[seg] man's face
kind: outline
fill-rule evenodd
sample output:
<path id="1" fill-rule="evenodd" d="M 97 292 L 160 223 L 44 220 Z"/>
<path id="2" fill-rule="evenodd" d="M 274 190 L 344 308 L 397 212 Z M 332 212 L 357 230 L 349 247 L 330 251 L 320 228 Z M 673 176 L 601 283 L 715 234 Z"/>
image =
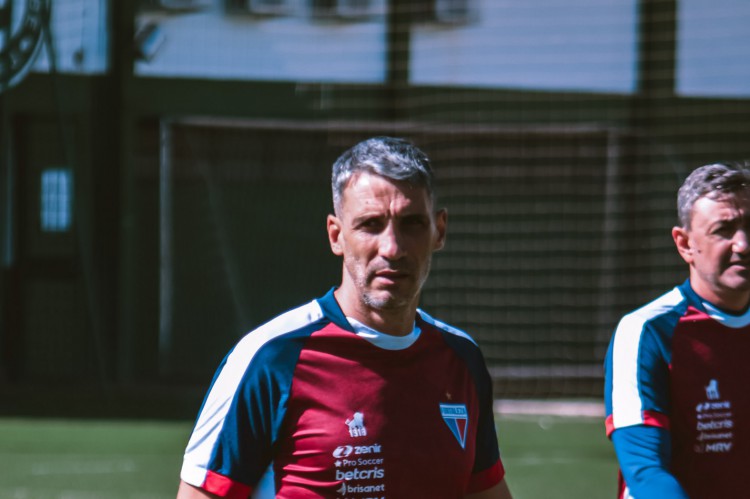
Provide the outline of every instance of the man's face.
<path id="1" fill-rule="evenodd" d="M 722 308 L 729 310 L 738 311 L 746 307 L 750 298 L 750 250 L 749 246 L 750 230 L 750 193 L 744 192 L 734 195 L 726 195 L 716 199 L 706 197 L 698 198 L 693 207 L 690 229 L 675 227 L 673 231 L 673 237 L 682 257 L 690 266 L 690 278 L 693 289 L 703 298 Z"/>
<path id="2" fill-rule="evenodd" d="M 328 217 L 329 239 L 333 253 L 343 256 L 343 272 L 342 289 L 344 293 L 342 306 L 350 305 L 363 312 L 407 309 L 416 307 L 420 291 L 429 273 L 432 252 L 443 247 L 447 215 L 444 210 L 435 214 L 426 189 L 413 187 L 405 182 L 394 181 L 378 175 L 362 172 L 352 177 L 343 193 L 338 215 Z"/>

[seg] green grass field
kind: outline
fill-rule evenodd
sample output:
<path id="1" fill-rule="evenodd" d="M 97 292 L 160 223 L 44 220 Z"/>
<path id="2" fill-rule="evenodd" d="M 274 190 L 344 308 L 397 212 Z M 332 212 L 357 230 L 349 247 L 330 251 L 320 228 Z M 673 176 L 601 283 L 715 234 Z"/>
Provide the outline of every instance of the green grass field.
<path id="1" fill-rule="evenodd" d="M 0 419 L 0 499 L 86 499 L 111 498 L 152 499 L 175 498 L 182 452 L 191 429 L 191 422 L 177 422 L 25 419 Z M 540 416 L 498 418 L 499 436 L 509 485 L 516 499 L 614 498 L 616 483 L 616 465 L 613 452 L 603 433 L 603 423 L 598 419 Z"/>
<path id="2" fill-rule="evenodd" d="M 498 429 L 503 461 L 506 467 L 507 480 L 515 499 L 541 499 L 545 498 L 566 499 L 615 499 L 617 491 L 617 463 L 611 444 L 606 438 L 602 418 L 579 418 L 552 416 L 516 416 L 498 419 Z"/>

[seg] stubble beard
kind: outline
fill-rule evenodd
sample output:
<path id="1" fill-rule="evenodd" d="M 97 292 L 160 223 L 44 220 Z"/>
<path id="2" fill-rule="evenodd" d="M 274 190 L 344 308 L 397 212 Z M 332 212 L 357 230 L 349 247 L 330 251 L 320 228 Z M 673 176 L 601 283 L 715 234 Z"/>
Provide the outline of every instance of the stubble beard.
<path id="1" fill-rule="evenodd" d="M 351 265 L 348 269 L 349 273 L 353 280 L 356 288 L 360 293 L 360 299 L 365 306 L 371 310 L 388 311 L 394 311 L 407 308 L 415 303 L 429 274 L 431 263 L 431 257 L 426 263 L 426 267 L 415 286 L 413 292 L 399 293 L 397 289 L 393 290 L 394 291 L 373 289 L 371 285 L 375 278 L 374 272 L 357 272 L 361 268 L 356 265 Z"/>

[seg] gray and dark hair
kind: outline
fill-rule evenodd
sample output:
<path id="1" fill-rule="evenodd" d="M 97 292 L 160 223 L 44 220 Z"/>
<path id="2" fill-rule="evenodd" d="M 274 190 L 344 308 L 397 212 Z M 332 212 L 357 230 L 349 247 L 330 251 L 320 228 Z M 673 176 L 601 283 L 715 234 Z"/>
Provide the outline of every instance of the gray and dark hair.
<path id="1" fill-rule="evenodd" d="M 718 199 L 727 195 L 734 195 L 742 191 L 750 190 L 750 163 L 727 163 L 710 164 L 699 167 L 688 176 L 678 191 L 677 208 L 679 222 L 683 228 L 690 229 L 692 211 L 694 204 L 699 198 L 706 197 L 710 199 Z"/>
<path id="2" fill-rule="evenodd" d="M 334 211 L 338 214 L 346 185 L 355 174 L 362 172 L 368 172 L 397 181 L 404 181 L 415 187 L 425 188 L 431 201 L 435 203 L 434 185 L 434 175 L 428 156 L 412 143 L 404 139 L 380 136 L 367 139 L 357 144 L 342 154 L 335 162 L 332 169 L 332 190 Z"/>

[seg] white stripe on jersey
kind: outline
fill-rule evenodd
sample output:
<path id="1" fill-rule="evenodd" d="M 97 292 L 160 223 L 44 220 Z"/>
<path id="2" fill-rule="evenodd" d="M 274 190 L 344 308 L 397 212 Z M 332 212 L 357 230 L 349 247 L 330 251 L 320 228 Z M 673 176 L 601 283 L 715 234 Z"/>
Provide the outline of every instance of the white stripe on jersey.
<path id="1" fill-rule="evenodd" d="M 476 345 L 477 344 L 472 337 L 463 331 L 440 321 L 432 317 L 421 309 L 418 309 L 417 311 L 424 321 L 434 326 L 447 332 L 467 339 Z"/>
<path id="2" fill-rule="evenodd" d="M 233 398 L 250 362 L 261 347 L 274 338 L 302 328 L 322 318 L 324 314 L 318 302 L 314 300 L 309 303 L 287 312 L 275 318 L 244 336 L 229 355 L 226 362 L 208 394 L 186 449 L 181 474 L 182 480 L 195 486 L 202 485 L 206 475 L 208 462 Z"/>
<path id="3" fill-rule="evenodd" d="M 642 403 L 638 381 L 639 348 L 646 322 L 670 311 L 685 299 L 678 288 L 674 289 L 622 318 L 615 332 L 612 356 L 612 422 L 615 429 L 643 423 Z"/>

